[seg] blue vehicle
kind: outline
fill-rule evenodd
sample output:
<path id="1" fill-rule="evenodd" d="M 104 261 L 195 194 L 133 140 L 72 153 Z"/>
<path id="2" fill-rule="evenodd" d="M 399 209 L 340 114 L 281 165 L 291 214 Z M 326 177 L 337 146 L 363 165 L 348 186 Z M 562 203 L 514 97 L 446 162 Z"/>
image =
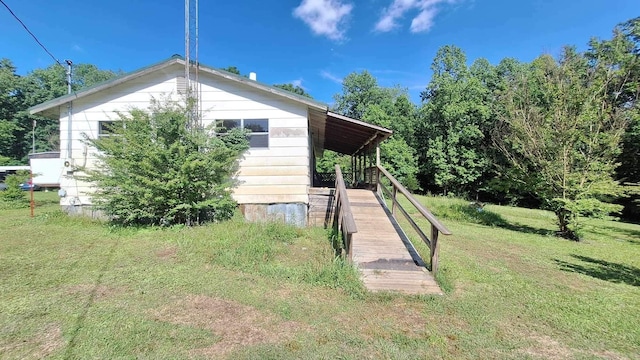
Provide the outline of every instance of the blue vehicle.
<path id="1" fill-rule="evenodd" d="M 34 191 L 38 191 L 40 190 L 40 186 L 32 183 L 31 182 L 27 182 L 19 185 L 20 189 L 24 191 L 30 191 L 32 188 L 33 190 Z"/>

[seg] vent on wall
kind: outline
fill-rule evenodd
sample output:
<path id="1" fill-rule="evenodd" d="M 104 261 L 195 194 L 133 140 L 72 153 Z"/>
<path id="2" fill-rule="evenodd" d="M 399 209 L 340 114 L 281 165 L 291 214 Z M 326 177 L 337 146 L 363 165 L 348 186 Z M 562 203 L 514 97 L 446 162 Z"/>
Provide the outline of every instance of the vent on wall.
<path id="1" fill-rule="evenodd" d="M 178 94 L 183 94 L 183 95 L 187 93 L 187 84 L 184 76 L 178 76 L 176 79 L 176 90 Z M 197 85 L 194 81 L 194 77 L 191 78 L 192 83 L 191 84 L 191 88 L 192 92 L 194 92 L 198 91 Z"/>
<path id="2" fill-rule="evenodd" d="M 186 78 L 183 76 L 178 76 L 177 78 L 176 89 L 178 94 L 186 94 L 187 87 L 186 82 Z"/>

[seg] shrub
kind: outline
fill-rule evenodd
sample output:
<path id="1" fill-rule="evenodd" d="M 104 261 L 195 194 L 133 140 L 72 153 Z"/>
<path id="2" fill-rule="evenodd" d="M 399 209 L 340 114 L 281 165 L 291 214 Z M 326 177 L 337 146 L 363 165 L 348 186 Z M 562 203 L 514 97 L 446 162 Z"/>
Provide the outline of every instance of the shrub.
<path id="1" fill-rule="evenodd" d="M 5 179 L 5 183 L 7 187 L 4 191 L 0 192 L 0 197 L 4 202 L 8 202 L 15 203 L 15 205 L 19 205 L 26 204 L 28 201 L 25 192 L 20 189 L 20 184 L 26 182 L 29 177 L 29 173 L 25 171 L 20 171 L 15 174 L 8 175 Z"/>
<path id="2" fill-rule="evenodd" d="M 192 106 L 168 100 L 153 100 L 149 110 L 133 109 L 126 114 L 120 112 L 119 121 L 113 123 L 111 135 L 85 141 L 97 149 L 99 162 L 96 169 L 87 171 L 87 179 L 98 187 L 92 199 L 97 208 L 104 211 L 114 223 L 125 225 L 155 225 L 168 226 L 178 224 L 192 225 L 210 221 L 221 221 L 231 217 L 237 204 L 231 197 L 230 190 L 234 185 L 233 175 L 237 172 L 239 156 L 248 148 L 246 133 L 241 130 L 234 130 L 219 137 L 210 129 L 201 128 L 190 121 Z"/>

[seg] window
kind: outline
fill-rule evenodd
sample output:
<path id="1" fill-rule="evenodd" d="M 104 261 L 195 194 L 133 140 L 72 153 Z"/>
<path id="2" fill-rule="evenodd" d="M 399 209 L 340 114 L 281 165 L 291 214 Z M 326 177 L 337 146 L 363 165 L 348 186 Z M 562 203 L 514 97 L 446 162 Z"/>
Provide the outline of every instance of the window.
<path id="1" fill-rule="evenodd" d="M 268 119 L 228 119 L 226 120 L 217 120 L 216 123 L 217 133 L 223 134 L 232 129 L 237 128 L 242 128 L 250 130 L 249 141 L 250 148 L 269 148 L 269 123 Z"/>
<path id="2" fill-rule="evenodd" d="M 114 121 L 99 121 L 98 134 L 99 137 L 111 136 L 115 131 L 116 122 Z"/>

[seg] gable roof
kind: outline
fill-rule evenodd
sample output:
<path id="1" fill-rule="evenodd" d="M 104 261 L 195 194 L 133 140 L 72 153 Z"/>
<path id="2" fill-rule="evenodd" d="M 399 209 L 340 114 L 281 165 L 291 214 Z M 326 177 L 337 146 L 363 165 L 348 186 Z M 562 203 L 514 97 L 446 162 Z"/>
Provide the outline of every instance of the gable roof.
<path id="1" fill-rule="evenodd" d="M 307 106 L 310 114 L 311 129 L 319 150 L 326 149 L 348 154 L 353 154 L 366 148 L 372 141 L 379 142 L 387 138 L 392 134 L 391 130 L 380 127 L 330 112 L 327 104 L 269 85 L 238 75 L 222 70 L 199 64 L 198 71 L 216 76 L 266 92 L 275 96 L 293 101 Z M 181 56 L 175 55 L 170 58 L 140 69 L 97 84 L 77 92 L 53 99 L 32 107 L 28 109 L 31 114 L 41 114 L 51 116 L 64 104 L 105 90 L 177 64 L 185 66 L 186 60 Z"/>

